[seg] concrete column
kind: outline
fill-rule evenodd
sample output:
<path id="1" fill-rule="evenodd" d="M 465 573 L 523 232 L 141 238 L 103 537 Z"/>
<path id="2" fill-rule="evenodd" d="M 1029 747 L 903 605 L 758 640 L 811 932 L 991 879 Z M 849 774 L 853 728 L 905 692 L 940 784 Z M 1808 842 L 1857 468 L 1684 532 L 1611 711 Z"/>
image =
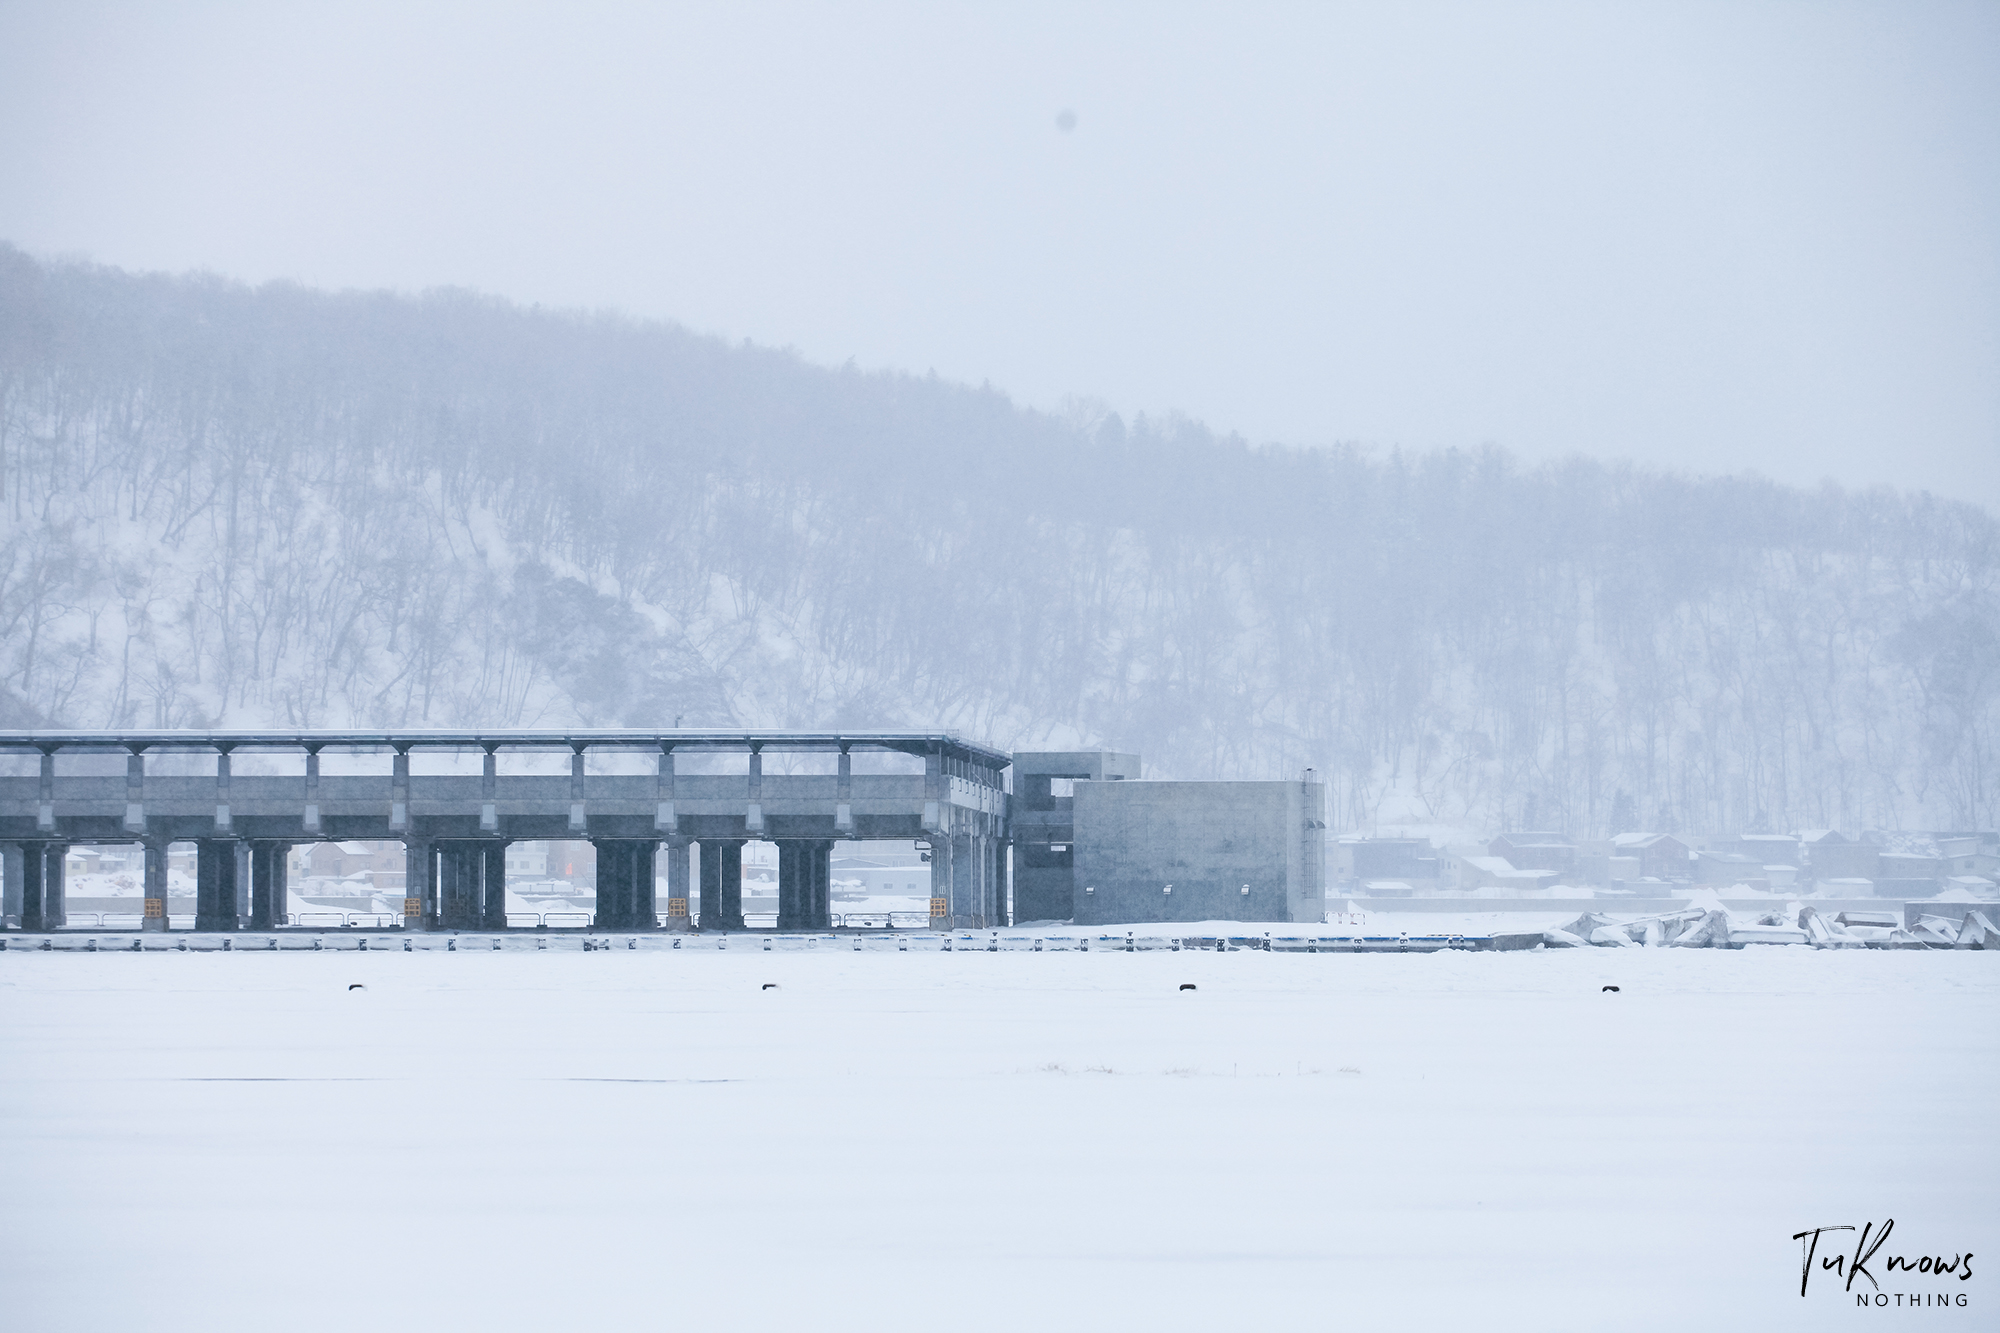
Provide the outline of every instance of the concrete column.
<path id="1" fill-rule="evenodd" d="M 163 932 L 169 929 L 168 906 L 168 843 L 163 839 L 153 839 L 144 842 L 144 915 L 142 919 L 142 930 Z"/>
<path id="2" fill-rule="evenodd" d="M 678 818 L 675 805 L 676 762 L 671 745 L 662 748 L 657 767 L 655 830 L 670 836 L 678 833 Z"/>
<path id="3" fill-rule="evenodd" d="M 217 767 L 216 800 L 214 820 L 216 833 L 227 835 L 234 829 L 231 802 L 231 752 L 227 747 L 218 750 Z"/>
<path id="4" fill-rule="evenodd" d="M 485 749 L 482 766 L 482 790 L 480 812 L 480 828 L 483 833 L 493 833 L 498 831 L 497 799 L 497 754 L 495 748 L 489 745 Z"/>
<path id="5" fill-rule="evenodd" d="M 303 830 L 309 833 L 318 833 L 321 827 L 318 791 L 320 775 L 320 747 L 308 746 L 305 753 L 305 802 L 301 821 Z"/>
<path id="6" fill-rule="evenodd" d="M 273 929 L 287 924 L 288 914 L 287 865 L 289 844 L 259 839 L 248 844 L 250 860 L 249 876 L 250 892 L 249 923 L 250 929 L 263 930 Z"/>
<path id="7" fill-rule="evenodd" d="M 995 844 L 996 865 L 998 869 L 997 889 L 1002 905 L 1002 914 L 1005 924 L 1011 928 L 1017 923 L 1013 900 L 1013 884 L 1012 875 L 1013 861 L 1011 844 L 996 837 Z"/>
<path id="8" fill-rule="evenodd" d="M 808 928 L 818 930 L 831 929 L 830 866 L 832 842 L 828 840 L 817 840 L 806 844 L 806 877 L 809 889 Z"/>
<path id="9" fill-rule="evenodd" d="M 659 928 L 656 879 L 659 844 L 656 840 L 638 840 L 633 843 L 633 857 L 634 891 L 632 929 L 650 930 Z"/>
<path id="10" fill-rule="evenodd" d="M 142 750 L 134 748 L 128 753 L 126 792 L 126 810 L 122 823 L 126 831 L 133 833 L 143 831 L 145 826 L 144 801 L 145 767 Z"/>
<path id="11" fill-rule="evenodd" d="M 253 886 L 253 876 L 251 872 L 251 848 L 249 842 L 240 840 L 234 844 L 236 863 L 234 875 L 235 895 L 235 914 L 239 923 L 247 923 L 251 912 L 251 893 Z"/>
<path id="12" fill-rule="evenodd" d="M 986 927 L 986 923 L 979 909 L 973 856 L 973 837 L 961 821 L 949 840 L 951 866 L 953 925 L 977 929 Z"/>
<path id="13" fill-rule="evenodd" d="M 54 749 L 45 747 L 41 751 L 39 767 L 39 799 L 37 809 L 37 829 L 50 833 L 55 829 L 54 814 L 54 780 L 55 776 Z"/>
<path id="14" fill-rule="evenodd" d="M 631 883 L 629 851 L 625 840 L 593 839 L 592 844 L 595 854 L 595 901 L 594 926 L 604 929 L 622 929 L 628 925 L 630 914 Z"/>
<path id="15" fill-rule="evenodd" d="M 503 930 L 507 928 L 505 893 L 505 857 L 507 843 L 503 841 L 492 841 L 479 844 L 478 855 L 481 863 L 482 923 L 487 930 Z"/>
<path id="16" fill-rule="evenodd" d="M 66 894 L 66 855 L 69 844 L 51 844 L 51 863 L 45 875 L 44 888 L 44 914 L 52 929 L 67 926 Z"/>
<path id="17" fill-rule="evenodd" d="M 744 930 L 741 900 L 741 853 L 744 840 L 703 840 L 700 847 L 700 870 L 701 930 Z"/>
<path id="18" fill-rule="evenodd" d="M 24 843 L 22 865 L 21 892 L 21 929 L 29 931 L 49 930 L 45 913 L 46 843 Z"/>
<path id="19" fill-rule="evenodd" d="M 668 886 L 667 915 L 666 929 L 687 932 L 693 925 L 689 909 L 689 842 L 684 839 L 670 839 L 666 845 L 666 875 Z"/>
<path id="20" fill-rule="evenodd" d="M 437 925 L 441 929 L 458 928 L 454 914 L 457 873 L 457 861 L 449 843 L 440 842 L 433 845 Z"/>
<path id="21" fill-rule="evenodd" d="M 236 913 L 236 852 L 234 839 L 201 839 L 196 841 L 197 857 L 196 931 L 225 931 L 239 929 L 239 923 Z"/>
<path id="22" fill-rule="evenodd" d="M 406 878 L 403 925 L 405 929 L 435 928 L 437 924 L 434 888 L 435 852 L 432 844 L 426 841 L 411 839 L 406 841 Z"/>
<path id="23" fill-rule="evenodd" d="M 743 840 L 730 840 L 722 843 L 719 848 L 718 860 L 720 864 L 722 916 L 726 929 L 737 930 L 745 929 L 742 905 L 742 858 Z"/>
<path id="24" fill-rule="evenodd" d="M 779 857 L 778 876 L 778 913 L 777 928 L 783 932 L 808 928 L 810 911 L 809 886 L 806 870 L 806 849 L 810 845 L 799 840 L 787 839 L 778 842 Z"/>
<path id="25" fill-rule="evenodd" d="M 481 844 L 453 841 L 438 843 L 439 913 L 442 928 L 456 930 L 478 930 L 482 923 L 480 897 Z"/>
<path id="26" fill-rule="evenodd" d="M 1009 925 L 1009 908 L 1005 866 L 1005 848 L 1003 840 L 999 834 L 999 819 L 989 818 L 989 835 L 986 840 L 988 861 L 994 916 L 996 926 Z"/>
<path id="27" fill-rule="evenodd" d="M 22 928 L 31 931 L 59 931 L 71 922 L 62 897 L 62 862 L 70 851 L 69 843 L 30 843 L 25 861 L 37 866 L 41 875 L 31 875 L 24 888 L 36 898 L 36 925 L 26 925 L 26 910 L 22 915 Z M 29 907 L 25 900 L 21 907 Z"/>
<path id="28" fill-rule="evenodd" d="M 397 748 L 392 759 L 391 790 L 391 802 L 389 826 L 392 831 L 401 832 L 410 828 L 409 810 L 410 792 L 410 756 L 407 748 Z"/>
<path id="29" fill-rule="evenodd" d="M 657 843 L 650 840 L 621 839 L 598 842 L 598 924 L 612 929 L 641 930 L 657 928 L 654 883 Z"/>
<path id="30" fill-rule="evenodd" d="M 22 924 L 22 888 L 25 859 L 25 853 L 22 843 L 0 844 L 0 928 L 20 928 Z"/>
<path id="31" fill-rule="evenodd" d="M 931 883 L 930 928 L 949 931 L 952 927 L 951 906 L 951 878 L 950 837 L 941 833 L 927 842 Z"/>
<path id="32" fill-rule="evenodd" d="M 717 867 L 718 855 L 714 842 L 703 840 L 693 854 L 695 861 L 693 868 L 697 883 L 698 929 L 711 930 L 719 928 L 720 916 L 720 877 Z"/>

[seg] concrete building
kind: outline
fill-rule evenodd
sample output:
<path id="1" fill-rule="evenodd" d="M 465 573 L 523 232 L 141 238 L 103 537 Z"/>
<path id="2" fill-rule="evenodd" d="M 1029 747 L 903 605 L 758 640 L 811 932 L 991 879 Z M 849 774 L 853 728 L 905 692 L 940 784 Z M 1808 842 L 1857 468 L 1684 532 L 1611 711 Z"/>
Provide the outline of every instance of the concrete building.
<path id="1" fill-rule="evenodd" d="M 1325 909 L 1324 786 L 1314 780 L 1265 782 L 1079 781 L 1074 788 L 1073 918 L 1080 926 L 1129 922 L 1217 920 L 1323 922 Z"/>
<path id="2" fill-rule="evenodd" d="M 1016 752 L 1012 757 L 1013 921 L 1070 920 L 1075 914 L 1075 790 L 1080 783 L 1135 780 L 1141 775 L 1140 756 L 1106 751 Z"/>
<path id="3" fill-rule="evenodd" d="M 895 843 L 902 849 L 878 887 L 904 896 L 921 884 L 933 929 L 984 929 L 1022 920 L 1324 920 L 1324 789 L 1309 773 L 1297 782 L 1139 782 L 1139 756 L 1100 751 L 1008 754 L 941 732 L 675 731 L 202 731 L 0 732 L 0 876 L 0 914 L 14 927 L 45 931 L 65 924 L 67 874 L 86 874 L 86 845 L 131 843 L 145 930 L 167 930 L 171 873 L 187 858 L 197 931 L 283 927 L 293 885 L 343 897 L 396 893 L 405 929 L 508 930 L 508 882 L 591 881 L 597 928 L 745 929 L 745 868 L 768 867 L 772 890 L 753 905 L 784 929 L 829 929 L 834 844 Z M 238 774 L 231 764 L 241 755 L 286 755 L 285 762 Z M 1397 852 L 1397 870 L 1422 869 L 1423 858 L 1414 842 Z"/>

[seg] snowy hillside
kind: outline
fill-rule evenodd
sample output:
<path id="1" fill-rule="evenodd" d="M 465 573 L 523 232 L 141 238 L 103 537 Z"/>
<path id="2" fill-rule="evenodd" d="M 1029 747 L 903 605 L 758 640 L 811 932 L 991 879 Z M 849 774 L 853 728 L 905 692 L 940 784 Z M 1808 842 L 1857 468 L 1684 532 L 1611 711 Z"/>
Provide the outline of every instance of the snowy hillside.
<path id="1" fill-rule="evenodd" d="M 1987 512 L 1924 495 L 1789 490 L 1754 478 L 1699 481 L 1583 462 L 1528 470 L 1499 452 L 1413 456 L 1253 447 L 1180 419 L 1124 421 L 1082 405 L 1059 417 L 1020 410 L 994 390 L 838 369 L 610 316 L 546 313 L 452 291 L 408 299 L 127 274 L 0 251 L 0 691 L 5 724 L 943 725 L 1008 748 L 1102 743 L 1143 753 L 1150 775 L 1258 777 L 1314 766 L 1332 785 L 1336 828 L 1407 822 L 1615 828 L 1975 826 L 2000 823 L 2000 530 Z"/>

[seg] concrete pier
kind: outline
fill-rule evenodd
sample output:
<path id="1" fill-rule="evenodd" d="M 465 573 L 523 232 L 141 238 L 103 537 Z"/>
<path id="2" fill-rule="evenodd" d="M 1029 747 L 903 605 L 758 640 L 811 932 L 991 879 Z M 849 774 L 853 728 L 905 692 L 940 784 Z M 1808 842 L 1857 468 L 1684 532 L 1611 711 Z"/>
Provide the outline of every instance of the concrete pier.
<path id="1" fill-rule="evenodd" d="M 18 885 L 18 896 L 8 895 L 16 905 L 8 915 L 18 915 L 20 929 L 32 931 L 60 929 L 66 922 L 64 895 L 64 864 L 68 844 L 45 842 L 27 842 L 12 847 L 5 863 L 11 885 Z"/>
<path id="2" fill-rule="evenodd" d="M 405 928 L 470 930 L 505 928 L 505 848 L 510 842 L 588 839 L 597 844 L 603 869 L 602 918 L 623 928 L 691 929 L 698 898 L 705 929 L 743 929 L 740 875 L 744 841 L 768 839 L 783 847 L 783 919 L 816 930 L 831 922 L 830 851 L 833 841 L 922 841 L 934 847 L 940 928 L 998 924 L 1006 901 L 993 853 L 1007 838 L 1006 754 L 942 732 L 681 731 L 218 731 L 0 732 L 0 756 L 18 757 L 10 775 L 0 771 L 0 849 L 8 848 L 5 918 L 17 928 L 48 929 L 62 921 L 61 849 L 74 843 L 144 844 L 146 930 L 167 930 L 167 845 L 196 842 L 196 929 L 226 931 L 287 925 L 286 850 L 315 841 L 401 841 L 406 849 Z M 567 760 L 554 774 L 528 776 L 514 758 L 555 752 Z M 163 755 L 210 756 L 213 775 L 191 775 Z M 656 901 L 653 857 L 665 849 L 666 902 Z M 77 755 L 115 756 L 112 773 L 67 762 Z M 707 759 L 733 752 L 745 762 L 734 774 Z"/>
<path id="3" fill-rule="evenodd" d="M 654 840 L 595 839 L 597 888 L 595 921 L 598 927 L 625 930 L 649 930 L 657 927 L 655 904 L 655 861 L 658 845 Z"/>
<path id="4" fill-rule="evenodd" d="M 249 844 L 250 878 L 249 929 L 268 930 L 286 924 L 288 896 L 287 885 L 287 858 L 290 844 L 271 840 L 257 840 Z"/>
<path id="5" fill-rule="evenodd" d="M 233 931 L 241 926 L 237 914 L 237 866 L 236 843 L 232 840 L 202 839 L 196 841 L 197 864 L 196 911 L 195 929 L 199 931 Z"/>
<path id="6" fill-rule="evenodd" d="M 741 889 L 741 854 L 744 840 L 703 840 L 699 845 L 700 899 L 699 927 L 703 930 L 742 930 L 746 928 L 742 912 Z"/>
<path id="7" fill-rule="evenodd" d="M 690 909 L 689 854 L 690 848 L 687 839 L 669 839 L 665 846 L 665 864 L 668 887 L 665 929 L 683 932 L 692 929 Z"/>
<path id="8" fill-rule="evenodd" d="M 787 840 L 779 843 L 779 911 L 777 928 L 781 930 L 822 930 L 831 928 L 830 865 L 832 844 L 831 840 Z"/>
<path id="9" fill-rule="evenodd" d="M 22 902 L 22 885 L 25 863 L 25 852 L 21 843 L 0 844 L 0 927 L 21 928 Z"/>
<path id="10" fill-rule="evenodd" d="M 143 844 L 143 904 L 142 931 L 166 931 L 169 927 L 167 911 L 168 885 L 168 846 L 165 838 L 148 838 Z"/>

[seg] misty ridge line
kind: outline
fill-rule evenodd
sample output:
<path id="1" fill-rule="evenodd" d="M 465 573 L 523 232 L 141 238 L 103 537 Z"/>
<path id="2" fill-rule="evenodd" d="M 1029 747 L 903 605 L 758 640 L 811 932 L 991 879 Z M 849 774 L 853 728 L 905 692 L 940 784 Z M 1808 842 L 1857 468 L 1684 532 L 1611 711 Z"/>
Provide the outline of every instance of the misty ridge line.
<path id="1" fill-rule="evenodd" d="M 1693 478 L 1577 459 L 1527 469 L 1500 450 L 1414 454 L 1251 446 L 1184 419 L 1024 411 L 997 392 L 902 374 L 812 367 L 793 355 L 602 314 L 547 313 L 457 291 L 411 297 L 127 273 L 0 250 L 0 726 L 577 726 L 946 727 L 1009 749 L 1104 745 L 1144 754 L 1149 776 L 1272 777 L 1319 769 L 1336 829 L 1437 822 L 1606 832 L 1826 827 L 1991 827 L 2000 820 L 2000 528 L 1986 510 L 1920 493 L 1794 489 L 1753 477 Z"/>

